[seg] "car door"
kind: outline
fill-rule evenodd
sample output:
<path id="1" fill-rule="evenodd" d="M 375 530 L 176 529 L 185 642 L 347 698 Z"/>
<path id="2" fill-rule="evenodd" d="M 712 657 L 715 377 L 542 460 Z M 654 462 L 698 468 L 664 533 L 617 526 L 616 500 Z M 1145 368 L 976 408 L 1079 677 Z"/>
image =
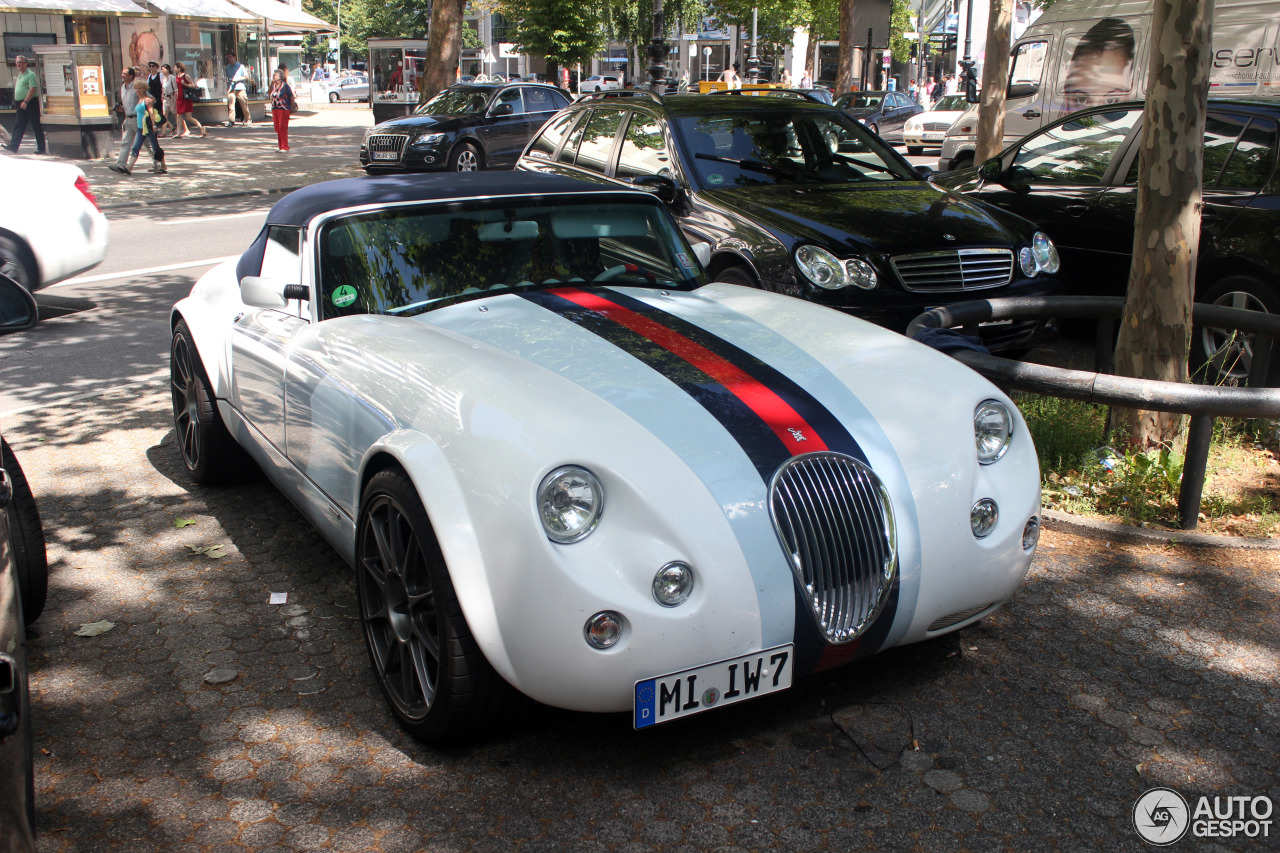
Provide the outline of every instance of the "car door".
<path id="1" fill-rule="evenodd" d="M 1004 173 L 1000 180 L 988 180 L 969 194 L 1030 219 L 1055 241 L 1063 260 L 1064 275 L 1077 287 L 1077 292 L 1112 293 L 1118 282 L 1127 278 L 1132 242 L 1132 216 L 1106 195 L 1114 177 L 1129 160 L 1129 153 L 1139 136 L 1142 113 L 1140 104 L 1104 111 L 1094 111 L 1063 120 L 1026 139 L 1002 159 Z"/>
<path id="2" fill-rule="evenodd" d="M 233 324 L 231 340 L 231 402 L 254 428 L 276 451 L 283 454 L 285 446 L 284 399 L 284 377 L 291 339 L 309 321 L 303 316 L 300 303 L 291 303 L 287 309 L 250 308 Z M 260 275 L 283 284 L 302 284 L 302 229 L 290 226 L 268 226 Z"/>
<path id="3" fill-rule="evenodd" d="M 515 155 L 517 157 L 522 153 L 529 140 L 561 109 L 568 104 L 568 100 L 552 88 L 537 86 L 523 86 L 522 90 L 526 119 Z"/>
<path id="4" fill-rule="evenodd" d="M 483 123 L 476 128 L 476 134 L 484 148 L 485 162 L 488 167 L 505 167 L 513 165 L 522 150 L 526 140 L 525 131 L 527 121 L 521 87 L 516 86 L 501 90 L 489 105 Z"/>
<path id="5" fill-rule="evenodd" d="M 1008 97 L 1006 104 L 1004 135 L 1005 143 L 1012 143 L 1040 129 L 1045 123 L 1045 101 L 1046 97 L 1045 72 L 1050 42 L 1046 39 L 1020 43 L 1015 49 L 1011 58 Z"/>

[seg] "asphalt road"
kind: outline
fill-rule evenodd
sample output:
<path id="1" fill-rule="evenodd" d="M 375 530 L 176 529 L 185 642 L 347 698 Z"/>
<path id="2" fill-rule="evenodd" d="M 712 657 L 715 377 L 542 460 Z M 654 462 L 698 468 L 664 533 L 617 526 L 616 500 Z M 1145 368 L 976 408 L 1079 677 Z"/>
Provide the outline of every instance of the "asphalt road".
<path id="1" fill-rule="evenodd" d="M 595 716 L 540 709 L 478 747 L 445 751 L 428 748 L 403 735 L 381 703 L 364 650 L 349 570 L 275 490 L 260 479 L 220 490 L 192 486 L 174 447 L 167 382 L 168 307 L 206 267 L 154 270 L 165 265 L 207 262 L 242 248 L 260 225 L 261 202 L 218 206 L 168 205 L 113 217 L 112 253 L 99 270 L 40 298 L 83 301 L 83 307 L 0 342 L 0 417 L 33 485 L 45 521 L 52 572 L 49 604 L 31 637 L 40 851 L 562 851 L 1137 850 L 1133 806 L 1148 789 L 1168 785 L 1195 804 L 1199 796 L 1280 796 L 1280 575 L 1274 554 L 1143 547 L 1048 532 L 1027 580 L 1010 606 L 959 635 L 898 650 L 798 683 L 789 691 L 637 734 L 626 715 Z M 1275 847 L 1276 823 L 1267 840 L 1187 838 L 1171 849 L 1207 850 Z M 105 621 L 113 627 L 96 637 L 77 636 L 80 626 Z M 271 592 L 288 592 L 287 605 L 269 605 Z"/>

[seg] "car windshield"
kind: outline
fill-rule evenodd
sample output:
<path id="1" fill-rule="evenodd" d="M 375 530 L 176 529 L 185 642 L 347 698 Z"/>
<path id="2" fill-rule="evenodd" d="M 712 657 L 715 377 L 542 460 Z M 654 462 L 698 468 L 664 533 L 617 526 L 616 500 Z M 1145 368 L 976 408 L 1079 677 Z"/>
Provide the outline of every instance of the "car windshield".
<path id="1" fill-rule="evenodd" d="M 591 199 L 532 204 L 501 198 L 492 201 L 398 207 L 346 216 L 324 223 L 319 239 L 322 312 L 325 318 L 358 314 L 414 315 L 464 298 L 495 295 L 564 284 L 582 287 L 597 285 L 691 289 L 706 282 L 688 246 L 663 208 L 647 197 L 634 202 L 611 199 L 607 205 Z"/>
<path id="2" fill-rule="evenodd" d="M 859 183 L 871 181 L 919 180 L 919 176 L 900 163 L 887 147 L 856 122 L 840 112 L 817 109 L 791 112 L 767 111 L 683 116 L 676 124 L 691 153 L 694 169 L 705 188 L 774 184 L 825 183 Z"/>
<path id="3" fill-rule="evenodd" d="M 944 97 L 932 106 L 932 111 L 946 111 L 961 112 L 967 109 L 966 96 L 959 94 L 952 94 Z"/>
<path id="4" fill-rule="evenodd" d="M 836 105 L 843 109 L 875 109 L 879 108 L 883 99 L 883 93 L 849 93 L 836 100 Z"/>
<path id="5" fill-rule="evenodd" d="M 446 115 L 457 115 L 482 112 L 486 107 L 493 90 L 476 88 L 458 88 L 454 87 L 442 91 L 417 109 L 415 114 L 439 116 Z"/>

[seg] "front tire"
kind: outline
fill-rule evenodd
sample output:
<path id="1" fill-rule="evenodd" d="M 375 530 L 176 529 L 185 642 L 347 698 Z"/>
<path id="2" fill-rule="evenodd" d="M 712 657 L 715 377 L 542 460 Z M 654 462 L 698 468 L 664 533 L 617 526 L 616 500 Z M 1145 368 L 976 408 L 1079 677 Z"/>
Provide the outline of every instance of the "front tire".
<path id="1" fill-rule="evenodd" d="M 950 171 L 957 171 L 965 169 L 969 169 L 974 167 L 974 156 L 973 152 L 965 152 L 954 159 L 951 165 Z"/>
<path id="2" fill-rule="evenodd" d="M 6 511 L 20 594 L 24 623 L 30 626 L 42 612 L 46 604 L 49 576 L 45 542 L 40 516 L 32 491 L 21 467 L 7 442 L 0 437 L 0 451 L 3 455 L 3 467 L 10 481 L 12 494 Z"/>
<path id="3" fill-rule="evenodd" d="M 1192 367 L 1196 381 L 1212 384 L 1242 385 L 1247 381 L 1252 364 L 1253 336 L 1233 330 L 1209 327 L 1194 326 L 1192 336 Z M 1280 292 L 1272 285 L 1246 275 L 1234 275 L 1223 278 L 1195 296 L 1198 302 L 1280 315 Z"/>
<path id="4" fill-rule="evenodd" d="M 908 154 L 914 156 L 918 156 L 922 154 L 924 150 L 923 146 L 913 146 L 907 145 L 907 150 Z"/>
<path id="5" fill-rule="evenodd" d="M 338 103 L 340 99 L 339 95 L 335 92 L 330 92 L 328 98 L 330 103 L 334 104 Z"/>
<path id="6" fill-rule="evenodd" d="M 483 656 L 464 618 L 429 518 L 409 478 L 400 470 L 390 469 L 373 475 L 363 493 L 356 546 L 357 590 L 360 618 L 375 676 L 399 723 L 414 737 L 430 743 L 453 743 L 473 739 L 496 727 L 511 704 L 513 692 Z"/>
<path id="7" fill-rule="evenodd" d="M 461 172 L 477 171 L 482 169 L 482 158 L 478 149 L 472 143 L 464 143 L 456 147 L 451 155 L 449 165 L 449 170 Z"/>
<path id="8" fill-rule="evenodd" d="M 171 391 L 174 423 L 177 441 L 184 464 L 195 483 L 212 485 L 234 481 L 242 474 L 248 462 L 247 456 L 231 436 L 217 410 L 214 395 L 189 329 L 184 320 L 180 320 L 175 327 L 171 345 Z"/>
<path id="9" fill-rule="evenodd" d="M 726 267 L 713 277 L 715 281 L 749 287 L 759 288 L 760 284 L 752 270 L 744 265 L 737 264 Z"/>

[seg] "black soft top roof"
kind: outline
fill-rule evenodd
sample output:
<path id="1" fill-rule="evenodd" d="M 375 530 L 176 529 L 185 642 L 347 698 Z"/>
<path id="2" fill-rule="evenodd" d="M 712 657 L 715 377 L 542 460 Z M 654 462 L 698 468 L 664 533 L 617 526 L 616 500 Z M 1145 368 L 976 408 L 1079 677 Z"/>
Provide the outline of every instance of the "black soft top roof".
<path id="1" fill-rule="evenodd" d="M 608 193 L 635 200 L 657 200 L 645 192 L 542 173 L 517 171 L 489 171 L 485 172 L 371 176 L 322 182 L 308 186 L 291 193 L 275 204 L 268 214 L 266 224 L 305 227 L 317 216 L 336 210 L 368 205 L 421 202 L 517 195 L 539 196 Z M 257 274 L 261 268 L 265 245 L 266 226 L 243 254 L 237 266 L 237 278 Z"/>

